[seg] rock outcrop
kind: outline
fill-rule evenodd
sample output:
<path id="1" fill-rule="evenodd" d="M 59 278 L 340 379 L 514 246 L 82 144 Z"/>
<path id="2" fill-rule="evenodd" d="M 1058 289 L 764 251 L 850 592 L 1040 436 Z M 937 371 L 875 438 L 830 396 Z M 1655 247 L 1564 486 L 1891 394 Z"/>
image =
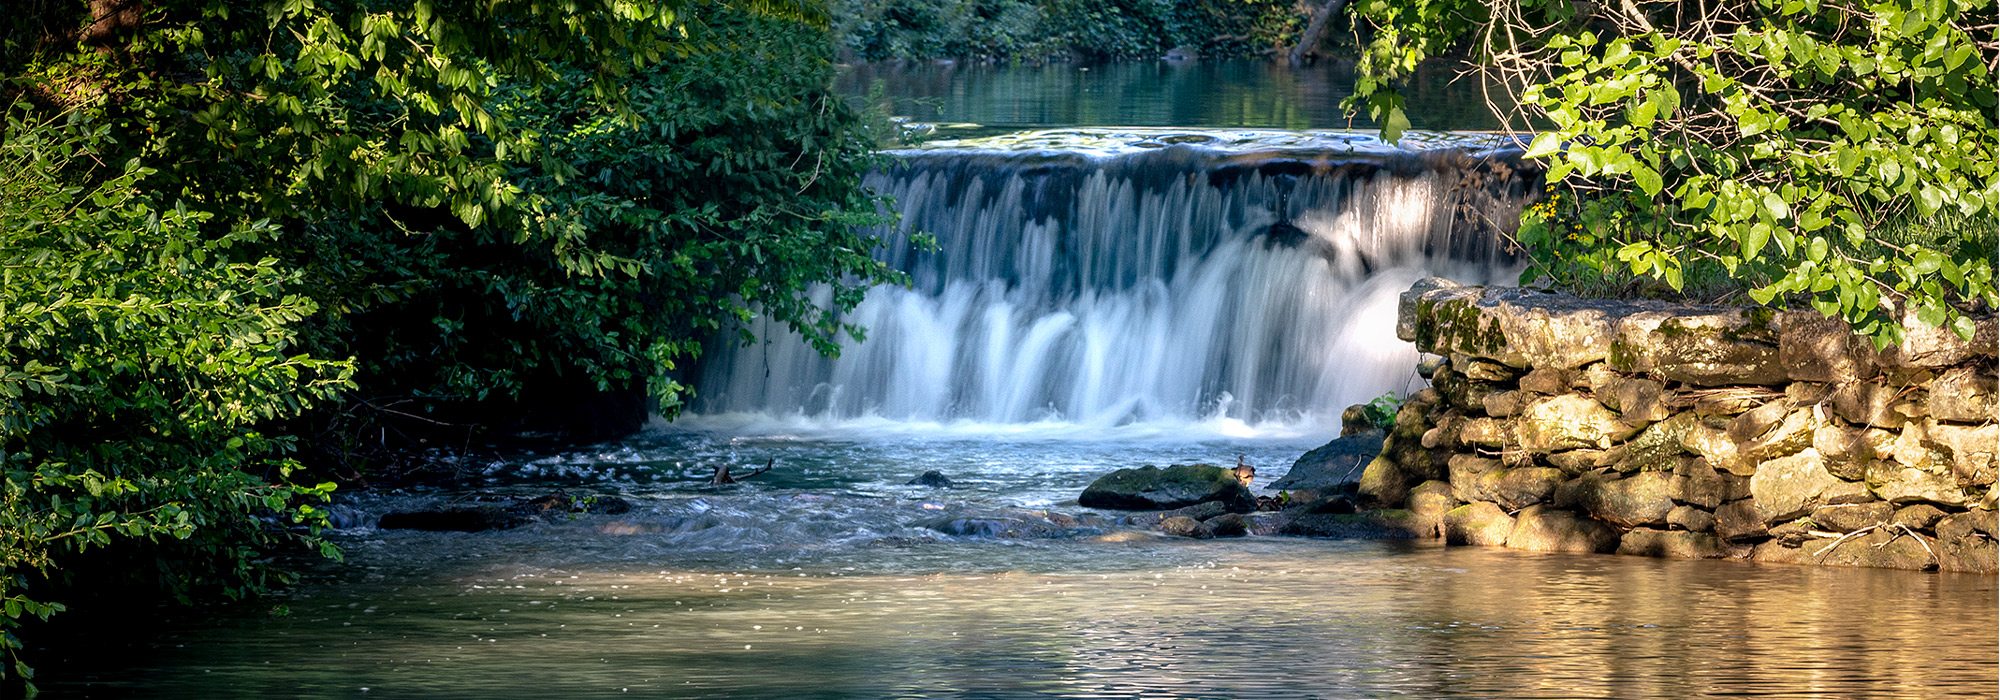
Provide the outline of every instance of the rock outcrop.
<path id="1" fill-rule="evenodd" d="M 1382 508 L 1408 508 L 1416 531 L 1451 542 L 1558 551 L 1995 572 L 1995 475 L 2000 465 L 2000 406 L 1996 406 L 1996 321 L 1980 319 L 1970 340 L 1905 319 L 1906 343 L 1879 352 L 1843 324 L 1808 311 L 1688 306 L 1649 301 L 1597 301 L 1532 289 L 1464 287 L 1429 279 L 1404 293 L 1398 334 L 1443 361 L 1426 361 L 1431 387 L 1410 398 L 1361 478 L 1362 499 Z"/>

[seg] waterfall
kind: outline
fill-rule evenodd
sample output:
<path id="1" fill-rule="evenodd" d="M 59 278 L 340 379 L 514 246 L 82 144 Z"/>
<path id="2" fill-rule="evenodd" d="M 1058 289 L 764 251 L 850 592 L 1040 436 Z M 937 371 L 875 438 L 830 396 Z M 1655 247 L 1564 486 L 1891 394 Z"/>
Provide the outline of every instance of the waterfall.
<path id="1" fill-rule="evenodd" d="M 877 288 L 846 317 L 868 329 L 865 342 L 846 341 L 838 358 L 821 357 L 777 323 L 753 322 L 754 344 L 712 343 L 697 382 L 696 412 L 1001 424 L 1051 421 L 1096 426 L 1225 419 L 1250 424 L 1330 424 L 1345 406 L 1410 386 L 1417 353 L 1394 335 L 1397 296 L 1415 280 L 1435 273 L 1470 283 L 1509 282 L 1519 271 L 1492 222 L 1514 221 L 1530 180 L 1509 176 L 1519 164 L 1507 155 L 1456 148 L 1409 151 L 1341 145 L 1228 147 L 1200 138 L 1112 150 L 937 148 L 895 152 L 893 164 L 870 176 L 867 185 L 891 197 L 901 221 L 882 235 L 885 260 L 912 276 L 910 288 Z M 925 251 L 912 243 L 918 232 L 935 236 L 937 249 Z"/>

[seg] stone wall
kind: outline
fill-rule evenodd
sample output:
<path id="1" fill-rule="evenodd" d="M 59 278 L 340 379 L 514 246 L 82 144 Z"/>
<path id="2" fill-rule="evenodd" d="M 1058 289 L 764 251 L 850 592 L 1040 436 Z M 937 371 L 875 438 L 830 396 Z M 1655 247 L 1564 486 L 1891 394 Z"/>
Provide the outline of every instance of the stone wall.
<path id="1" fill-rule="evenodd" d="M 1995 478 L 2000 426 L 1996 424 L 1995 323 L 1986 319 L 1971 341 L 1909 321 L 1907 342 L 1883 352 L 1818 313 L 1586 300 L 1532 289 L 1462 287 L 1432 278 L 1403 295 L 1398 334 L 1431 355 L 1419 369 L 1432 386 L 1408 398 L 1378 457 L 1363 472 L 1361 494 L 1380 506 L 1410 508 L 1421 531 L 1452 542 L 1528 549 L 1987 572 L 1995 572 Z"/>

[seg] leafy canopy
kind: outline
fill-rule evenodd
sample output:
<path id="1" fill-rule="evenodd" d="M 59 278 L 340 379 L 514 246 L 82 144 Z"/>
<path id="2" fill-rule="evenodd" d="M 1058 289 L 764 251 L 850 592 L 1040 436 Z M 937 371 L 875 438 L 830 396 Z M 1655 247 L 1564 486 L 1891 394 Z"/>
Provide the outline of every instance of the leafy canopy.
<path id="1" fill-rule="evenodd" d="M 303 475 L 336 471 L 355 446 L 377 440 L 393 416 L 434 423 L 454 406 L 495 403 L 517 410 L 571 387 L 650 392 L 670 412 L 685 391 L 675 372 L 724 323 L 766 313 L 828 351 L 855 328 L 838 320 L 869 285 L 902 278 L 870 255 L 875 241 L 859 233 L 881 216 L 860 181 L 873 156 L 862 121 L 830 91 L 831 48 L 814 2 L 638 0 L 143 0 L 128 4 L 41 0 L 0 20 L 0 97 L 14 99 L 0 155 L 0 469 L 7 477 L 0 508 L 0 629 L 12 659 L 21 620 L 55 613 L 54 590 L 85 549 L 156 553 L 161 582 L 177 593 L 254 593 L 269 573 L 260 562 L 272 547 L 313 538 L 329 485 Z"/>
<path id="2" fill-rule="evenodd" d="M 1564 0 L 1368 0 L 1354 5 L 1357 19 L 1372 28 L 1355 101 L 1391 124 L 1402 110 L 1394 86 L 1426 58 L 1465 50 L 1485 74 L 1518 93 L 1520 107 L 1501 116 L 1517 127 L 1539 129 L 1526 156 L 1547 161 L 1552 198 L 1525 213 L 1518 237 L 1532 256 L 1527 278 L 1546 276 L 1561 285 L 1589 290 L 1611 272 L 1658 280 L 1677 293 L 1694 286 L 1742 289 L 1758 304 L 1801 303 L 1847 321 L 1881 346 L 1899 340 L 1903 313 L 1970 337 L 1970 314 L 1995 308 L 1993 223 L 2000 210 L 2000 175 L 1996 175 L 1995 74 L 2000 68 L 1994 5 L 1970 0 L 1756 0 L 1742 3 L 1629 0 L 1579 4 Z"/>

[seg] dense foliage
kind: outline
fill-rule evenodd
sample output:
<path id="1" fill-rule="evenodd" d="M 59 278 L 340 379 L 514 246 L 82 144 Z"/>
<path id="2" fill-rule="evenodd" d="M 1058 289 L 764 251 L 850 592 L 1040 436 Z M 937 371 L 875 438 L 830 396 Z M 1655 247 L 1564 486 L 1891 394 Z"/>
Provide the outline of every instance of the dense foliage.
<path id="1" fill-rule="evenodd" d="M 11 101 L 0 179 L 0 466 L 7 478 L 0 514 L 0 623 L 12 659 L 19 622 L 59 610 L 51 598 L 78 551 L 101 547 L 158 553 L 161 581 L 175 591 L 254 592 L 268 548 L 311 536 L 329 485 L 303 476 L 348 468 L 342 455 L 392 436 L 397 420 L 429 424 L 518 413 L 573 388 L 648 392 L 670 412 L 685 393 L 674 374 L 724 322 L 765 313 L 829 351 L 850 328 L 837 320 L 868 285 L 900 278 L 870 256 L 873 241 L 856 232 L 880 215 L 859 181 L 873 150 L 859 119 L 830 90 L 832 46 L 811 3 L 552 0 L 494 3 L 447 0 L 154 0 L 132 3 L 37 0 L 1 21 L 0 96 Z"/>
<path id="2" fill-rule="evenodd" d="M 834 32 L 847 55 L 860 61 L 952 59 L 1043 61 L 1125 59 L 1156 59 L 1177 48 L 1208 57 L 1272 55 L 1290 49 L 1305 28 L 1311 10 L 1288 0 L 834 0 Z"/>
<path id="3" fill-rule="evenodd" d="M 1658 281 L 1674 292 L 1742 290 L 1757 303 L 1809 305 L 1885 345 L 1899 338 L 1903 314 L 1970 334 L 1969 312 L 1990 312 L 1999 303 L 1994 282 L 1994 223 L 2000 204 L 1995 72 L 2000 70 L 1994 5 L 1960 0 L 1758 0 L 1738 4 L 1628 0 L 1593 5 L 1554 0 L 1447 0 L 1419 3 L 1371 0 L 1354 5 L 1358 18 L 1372 30 L 1355 101 L 1394 125 L 1402 107 L 1393 89 L 1424 57 L 1463 48 L 1521 97 L 1512 124 L 1539 130 L 1527 154 L 1550 162 L 1551 199 L 1526 213 L 1519 236 L 1533 258 L 1528 274 L 1574 288 L 1608 291 L 1605 277 Z"/>
<path id="4" fill-rule="evenodd" d="M 178 540 L 175 557 L 162 558 L 163 582 L 177 595 L 213 586 L 237 596 L 262 579 L 245 550 L 271 544 L 273 536 L 258 515 L 284 513 L 294 522 L 314 526 L 322 516 L 313 507 L 333 486 L 296 484 L 291 438 L 263 434 L 258 426 L 307 411 L 349 386 L 350 364 L 297 355 L 300 324 L 317 310 L 314 302 L 300 293 L 301 274 L 254 250 L 281 233 L 267 221 L 242 221 L 212 236 L 202 230 L 213 215 L 180 207 L 155 207 L 142 194 L 149 172 L 136 162 L 98 163 L 103 128 L 87 130 L 73 121 L 40 122 L 18 111 L 9 115 L 0 146 L 0 287 L 0 460 L 6 479 L 0 490 L 0 644 L 21 676 L 31 673 L 15 656 L 22 644 L 11 629 L 24 615 L 45 619 L 62 606 L 30 596 L 33 580 L 55 573 L 65 556 L 112 544 L 112 539 Z"/>

